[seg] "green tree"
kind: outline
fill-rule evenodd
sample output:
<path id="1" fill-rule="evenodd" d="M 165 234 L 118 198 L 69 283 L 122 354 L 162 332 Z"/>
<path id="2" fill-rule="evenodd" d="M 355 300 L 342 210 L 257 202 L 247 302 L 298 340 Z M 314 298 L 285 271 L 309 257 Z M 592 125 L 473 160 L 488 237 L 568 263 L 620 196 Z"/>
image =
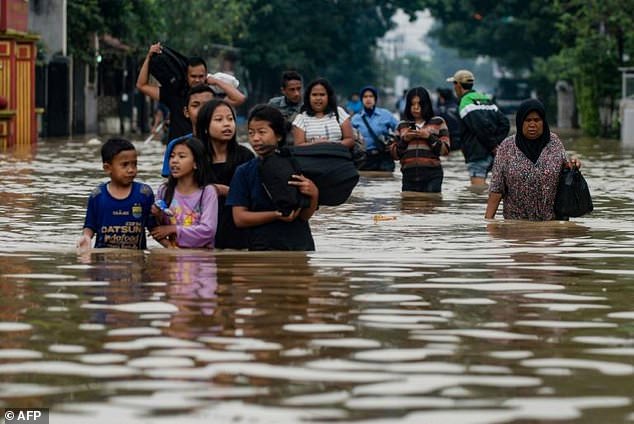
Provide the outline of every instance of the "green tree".
<path id="1" fill-rule="evenodd" d="M 102 17 L 98 0 L 85 0 L 80 2 L 71 1 L 67 3 L 67 14 L 68 20 L 67 24 L 68 32 L 68 46 L 69 54 L 78 59 L 87 62 L 94 61 L 95 55 L 95 51 L 91 44 L 90 35 L 96 32 L 101 32 L 106 28 Z"/>
<path id="2" fill-rule="evenodd" d="M 376 62 L 376 41 L 395 25 L 390 20 L 399 6 L 412 13 L 420 7 L 420 2 L 403 0 L 399 1 L 357 0 L 338 1 L 334 0 L 322 0 L 290 2 L 285 0 L 255 0 L 252 5 L 245 32 L 238 37 L 235 45 L 241 49 L 241 63 L 245 69 L 245 76 L 252 100 L 261 101 L 279 91 L 279 80 L 281 72 L 286 69 L 297 69 L 307 81 L 319 75 L 328 78 L 342 95 L 352 92 L 369 83 L 375 83 L 378 79 L 379 68 Z"/>
<path id="3" fill-rule="evenodd" d="M 467 57 L 488 56 L 496 59 L 503 65 L 513 70 L 532 69 L 534 58 L 545 58 L 557 52 L 557 30 L 554 24 L 557 20 L 557 12 L 553 7 L 553 2 L 549 0 L 526 1 L 522 0 L 507 0 L 500 2 L 485 0 L 429 0 L 425 2 L 433 17 L 442 24 L 435 27 L 431 34 L 439 40 L 442 45 L 458 49 L 462 55 Z"/>
<path id="4" fill-rule="evenodd" d="M 196 0 L 163 0 L 161 4 L 164 18 L 166 22 L 165 31 L 161 40 L 173 48 L 187 55 L 194 55 L 207 57 L 216 55 L 226 47 L 231 48 L 237 38 L 241 37 L 247 29 L 248 16 L 251 12 L 254 0 L 226 1 Z"/>
<path id="5" fill-rule="evenodd" d="M 125 0 L 83 0 L 67 2 L 69 53 L 78 60 L 90 63 L 94 62 L 96 53 L 92 45 L 91 37 L 95 34 L 99 35 L 108 34 L 118 38 L 126 44 L 135 47 L 147 44 L 152 40 L 157 39 L 164 30 L 166 19 L 165 13 L 159 0 L 137 0 L 132 2 Z"/>
<path id="6" fill-rule="evenodd" d="M 607 135 L 614 130 L 601 124 L 599 107 L 603 106 L 612 109 L 620 95 L 620 74 L 618 67 L 626 65 L 626 58 L 634 52 L 634 32 L 631 28 L 631 23 L 634 18 L 634 1 L 630 0 L 625 2 L 613 0 L 567 0 L 557 2 L 556 9 L 561 15 L 557 27 L 561 36 L 562 47 L 559 53 L 544 63 L 543 70 L 547 73 L 564 77 L 572 81 L 575 89 L 581 128 L 589 135 Z M 552 73 L 559 70 L 560 74 Z"/>

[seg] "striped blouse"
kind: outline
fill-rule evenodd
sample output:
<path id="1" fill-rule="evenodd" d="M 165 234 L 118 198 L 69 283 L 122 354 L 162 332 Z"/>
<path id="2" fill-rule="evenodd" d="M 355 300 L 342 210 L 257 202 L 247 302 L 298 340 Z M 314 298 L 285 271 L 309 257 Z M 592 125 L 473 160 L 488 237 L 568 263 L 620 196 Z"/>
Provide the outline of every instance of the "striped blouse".
<path id="1" fill-rule="evenodd" d="M 345 120 L 349 118 L 349 114 L 342 108 L 338 106 L 339 121 L 334 113 L 330 113 L 319 118 L 311 116 L 304 112 L 296 116 L 293 125 L 304 131 L 306 143 L 310 143 L 320 141 L 341 142 L 343 135 L 341 125 Z"/>

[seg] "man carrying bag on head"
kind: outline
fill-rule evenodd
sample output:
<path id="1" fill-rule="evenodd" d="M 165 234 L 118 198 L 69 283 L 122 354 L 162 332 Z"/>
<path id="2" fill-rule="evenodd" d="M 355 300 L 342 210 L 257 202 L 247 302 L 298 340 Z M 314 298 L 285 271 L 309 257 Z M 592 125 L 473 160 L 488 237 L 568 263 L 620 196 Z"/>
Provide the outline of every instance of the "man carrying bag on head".
<path id="1" fill-rule="evenodd" d="M 365 163 L 359 170 L 394 172 L 395 167 L 394 161 L 391 156 L 387 145 L 393 132 L 397 126 L 398 122 L 390 112 L 383 108 L 376 107 L 378 97 L 378 93 L 375 87 L 371 86 L 367 86 L 361 89 L 360 94 L 363 105 L 363 110 L 352 117 L 351 123 L 354 129 L 359 131 L 365 142 L 366 152 L 366 158 Z"/>

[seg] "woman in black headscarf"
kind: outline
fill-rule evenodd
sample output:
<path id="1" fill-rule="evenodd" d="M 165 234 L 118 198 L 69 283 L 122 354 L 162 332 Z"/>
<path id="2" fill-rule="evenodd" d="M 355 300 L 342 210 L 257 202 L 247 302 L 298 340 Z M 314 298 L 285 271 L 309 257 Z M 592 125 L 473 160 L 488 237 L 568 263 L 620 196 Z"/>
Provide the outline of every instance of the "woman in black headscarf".
<path id="1" fill-rule="evenodd" d="M 529 99 L 521 104 L 516 115 L 516 134 L 508 137 L 498 147 L 494 162 L 485 218 L 490 219 L 494 218 L 500 202 L 504 198 L 503 215 L 505 219 L 540 221 L 555 219 L 554 205 L 559 176 L 564 165 L 580 167 L 580 162 L 576 159 L 568 160 L 564 147 L 558 136 L 550 131 L 543 104 L 539 100 Z"/>

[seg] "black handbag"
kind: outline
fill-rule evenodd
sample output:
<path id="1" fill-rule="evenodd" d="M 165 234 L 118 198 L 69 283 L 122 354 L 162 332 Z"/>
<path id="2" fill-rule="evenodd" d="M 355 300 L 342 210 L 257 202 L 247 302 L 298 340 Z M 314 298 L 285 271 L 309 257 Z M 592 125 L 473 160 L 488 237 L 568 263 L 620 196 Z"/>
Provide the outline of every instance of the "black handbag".
<path id="1" fill-rule="evenodd" d="M 579 217 L 593 211 L 593 204 L 588 185 L 578 168 L 574 167 L 570 168 L 565 167 L 561 172 L 558 184 L 557 193 L 555 199 L 554 211 L 557 219 L 565 219 L 569 217 Z"/>

